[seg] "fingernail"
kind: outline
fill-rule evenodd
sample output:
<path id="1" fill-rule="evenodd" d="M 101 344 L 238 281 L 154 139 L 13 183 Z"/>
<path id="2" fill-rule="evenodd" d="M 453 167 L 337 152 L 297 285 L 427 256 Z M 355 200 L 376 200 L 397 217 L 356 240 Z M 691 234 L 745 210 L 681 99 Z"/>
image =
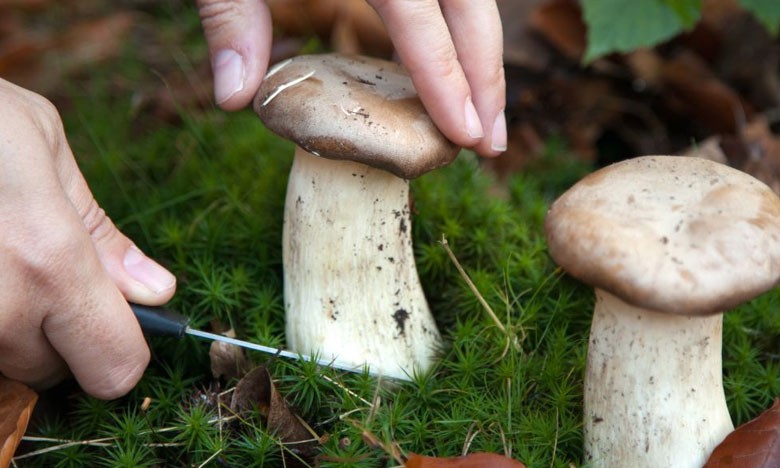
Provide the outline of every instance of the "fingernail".
<path id="1" fill-rule="evenodd" d="M 146 256 L 136 246 L 131 246 L 126 252 L 123 263 L 126 270 L 133 278 L 144 285 L 156 294 L 159 294 L 171 288 L 175 285 L 175 277 L 164 268 Z"/>
<path id="2" fill-rule="evenodd" d="M 465 121 L 467 134 L 472 138 L 482 138 L 484 135 L 479 117 L 476 109 L 470 97 L 466 99 L 465 108 Z"/>
<path id="3" fill-rule="evenodd" d="M 507 150 L 507 132 L 506 121 L 503 109 L 502 109 L 497 116 L 494 122 L 492 132 L 491 148 L 496 151 L 502 152 Z"/>
<path id="4" fill-rule="evenodd" d="M 212 67 L 214 78 L 214 93 L 216 102 L 220 104 L 226 101 L 244 88 L 244 65 L 242 57 L 235 51 L 230 49 L 225 49 L 217 52 L 212 59 Z"/>

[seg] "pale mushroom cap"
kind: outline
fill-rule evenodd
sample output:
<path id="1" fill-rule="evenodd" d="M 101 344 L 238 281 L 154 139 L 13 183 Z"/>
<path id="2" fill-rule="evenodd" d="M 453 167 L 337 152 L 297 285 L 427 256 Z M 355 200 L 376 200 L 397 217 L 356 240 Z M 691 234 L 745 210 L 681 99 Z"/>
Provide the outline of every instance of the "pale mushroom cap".
<path id="1" fill-rule="evenodd" d="M 720 312 L 749 300 L 775 286 L 780 278 L 780 200 L 770 188 L 748 174 L 708 160 L 669 156 L 646 156 L 617 163 L 590 174 L 571 188 L 551 206 L 545 222 L 549 250 L 554 260 L 571 275 L 588 284 L 608 291 L 631 304 L 645 308 L 679 314 L 704 314 Z"/>
<path id="2" fill-rule="evenodd" d="M 460 149 L 444 137 L 431 120 L 418 97 L 411 80 L 405 69 L 398 64 L 373 58 L 333 54 L 298 56 L 271 69 L 254 99 L 254 110 L 268 128 L 283 137 L 291 140 L 309 152 L 325 158 L 350 160 L 386 170 L 402 178 L 411 179 L 452 162 Z"/>

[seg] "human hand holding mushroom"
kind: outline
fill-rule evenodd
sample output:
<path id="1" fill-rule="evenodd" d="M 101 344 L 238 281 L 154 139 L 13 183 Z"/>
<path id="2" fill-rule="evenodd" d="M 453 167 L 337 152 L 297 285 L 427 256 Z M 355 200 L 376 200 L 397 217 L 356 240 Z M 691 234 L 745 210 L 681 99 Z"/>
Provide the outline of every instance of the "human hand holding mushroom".
<path id="1" fill-rule="evenodd" d="M 748 175 L 724 165 L 697 158 L 650 156 L 620 162 L 587 176 L 559 198 L 550 209 L 545 224 L 550 253 L 555 261 L 572 276 L 596 288 L 596 300 L 588 350 L 584 394 L 585 460 L 593 467 L 702 467 L 712 451 L 733 429 L 722 385 L 721 352 L 722 313 L 774 287 L 780 279 L 780 199 L 766 185 Z"/>
<path id="2" fill-rule="evenodd" d="M 402 62 L 408 69 L 422 101 L 434 122 L 446 137 L 460 146 L 472 148 L 482 156 L 495 156 L 506 149 L 507 137 L 504 113 L 505 101 L 502 26 L 495 1 L 463 2 L 442 2 L 426 0 L 412 2 L 369 0 L 385 24 Z M 198 6 L 209 47 L 214 78 L 215 101 L 225 110 L 236 110 L 245 107 L 254 97 L 261 84 L 269 63 L 272 25 L 268 7 L 263 0 L 198 0 Z"/>

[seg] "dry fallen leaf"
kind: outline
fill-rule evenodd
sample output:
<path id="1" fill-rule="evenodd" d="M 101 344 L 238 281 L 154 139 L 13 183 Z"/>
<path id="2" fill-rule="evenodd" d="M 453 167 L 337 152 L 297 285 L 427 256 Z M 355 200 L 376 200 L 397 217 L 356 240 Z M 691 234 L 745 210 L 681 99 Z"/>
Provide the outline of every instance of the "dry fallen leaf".
<path id="1" fill-rule="evenodd" d="M 296 35 L 309 35 L 313 33 L 327 41 L 334 50 L 345 53 L 359 53 L 389 58 L 392 54 L 393 47 L 383 23 L 374 9 L 364 0 L 268 0 L 268 5 L 274 19 L 274 25 L 281 33 Z"/>
<path id="2" fill-rule="evenodd" d="M 126 38 L 139 17 L 133 12 L 121 10 L 103 17 L 90 19 L 67 25 L 63 30 L 45 32 L 38 34 L 25 33 L 8 38 L 0 44 L 0 73 L 4 78 L 42 94 L 47 94 L 58 87 L 70 75 L 82 71 L 89 65 L 119 55 Z"/>
<path id="3" fill-rule="evenodd" d="M 712 160 L 729 165 L 749 174 L 768 185 L 776 193 L 780 194 L 780 136 L 773 133 L 771 126 L 765 116 L 758 115 L 742 127 L 738 135 L 712 135 L 682 153 L 686 156 L 693 156 Z"/>
<path id="4" fill-rule="evenodd" d="M 502 26 L 504 41 L 504 61 L 507 69 L 519 68 L 541 73 L 548 71 L 553 58 L 554 52 L 551 46 L 539 35 L 534 32 L 530 24 L 529 18 L 544 0 L 499 0 L 497 4 L 502 22 Z M 512 87 L 512 79 L 507 79 L 507 86 Z"/>
<path id="5" fill-rule="evenodd" d="M 746 467 L 755 468 L 775 468 L 780 466 L 780 398 L 769 409 L 755 419 L 735 429 L 713 452 L 704 468 Z"/>
<path id="6" fill-rule="evenodd" d="M 683 152 L 681 156 L 691 157 L 695 157 L 709 160 L 723 164 L 728 164 L 728 159 L 721 145 L 721 138 L 718 136 L 711 136 Z"/>
<path id="7" fill-rule="evenodd" d="M 222 377 L 226 380 L 230 380 L 244 375 L 249 366 L 248 361 L 242 348 L 238 346 L 214 340 L 211 344 L 209 354 L 212 375 L 217 379 Z M 235 339 L 235 334 L 232 329 L 222 334 Z"/>
<path id="8" fill-rule="evenodd" d="M 406 468 L 525 468 L 524 464 L 505 456 L 493 453 L 473 453 L 465 456 L 444 458 L 424 456 L 412 453 L 407 458 L 405 465 Z"/>
<path id="9" fill-rule="evenodd" d="M 582 19 L 582 13 L 578 2 L 571 0 L 549 0 L 532 11 L 529 19 L 531 27 L 545 37 L 557 50 L 570 59 L 577 62 L 581 60 L 587 46 L 586 31 L 586 26 Z"/>
<path id="10" fill-rule="evenodd" d="M 757 116 L 741 130 L 740 139 L 745 147 L 744 152 L 746 156 L 737 167 L 743 171 L 757 178 L 772 188 L 776 193 L 780 194 L 780 136 L 772 132 L 769 122 L 762 116 Z"/>
<path id="11" fill-rule="evenodd" d="M 233 411 L 240 413 L 257 407 L 261 413 L 266 417 L 268 429 L 279 437 L 282 442 L 291 444 L 289 448 L 302 456 L 307 457 L 311 455 L 318 442 L 319 438 L 314 431 L 305 424 L 286 403 L 283 396 L 279 393 L 271 378 L 270 374 L 265 366 L 259 366 L 250 371 L 239 381 L 234 390 L 230 406 Z"/>
<path id="12" fill-rule="evenodd" d="M 732 134 L 737 130 L 737 116 L 741 114 L 750 117 L 752 112 L 736 91 L 721 79 L 700 59 L 691 53 L 681 53 L 662 64 L 660 79 L 663 83 L 666 99 L 683 115 L 689 115 L 710 132 Z"/>
<path id="13" fill-rule="evenodd" d="M 27 386 L 19 382 L 0 377 L 0 468 L 5 468 L 9 466 L 15 451 L 26 429 L 31 414 L 37 400 L 37 394 Z"/>

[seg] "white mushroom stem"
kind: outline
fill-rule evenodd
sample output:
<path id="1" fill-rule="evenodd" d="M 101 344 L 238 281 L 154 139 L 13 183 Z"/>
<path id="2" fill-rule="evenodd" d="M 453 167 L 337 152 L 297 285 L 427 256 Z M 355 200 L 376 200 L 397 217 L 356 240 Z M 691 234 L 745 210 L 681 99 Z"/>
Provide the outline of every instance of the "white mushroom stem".
<path id="1" fill-rule="evenodd" d="M 323 358 L 356 365 L 368 364 L 371 371 L 397 378 L 409 378 L 416 369 L 427 370 L 440 343 L 440 337 L 420 285 L 412 249 L 408 182 L 389 173 L 359 163 L 324 159 L 297 147 L 288 185 L 283 234 L 283 248 L 287 343 L 292 350 L 307 354 L 318 353 Z"/>
<path id="2" fill-rule="evenodd" d="M 586 462 L 593 467 L 702 467 L 712 451 L 733 429 L 722 385 L 721 348 L 722 314 L 689 317 L 652 311 L 632 306 L 602 290 L 596 289 L 596 302 L 590 337 L 585 378 L 585 412 L 584 429 Z"/>

